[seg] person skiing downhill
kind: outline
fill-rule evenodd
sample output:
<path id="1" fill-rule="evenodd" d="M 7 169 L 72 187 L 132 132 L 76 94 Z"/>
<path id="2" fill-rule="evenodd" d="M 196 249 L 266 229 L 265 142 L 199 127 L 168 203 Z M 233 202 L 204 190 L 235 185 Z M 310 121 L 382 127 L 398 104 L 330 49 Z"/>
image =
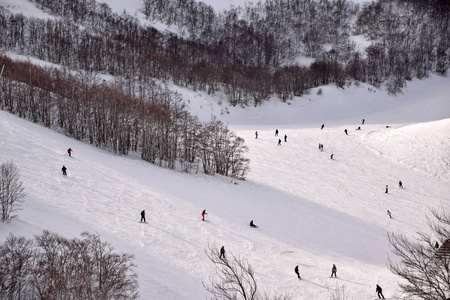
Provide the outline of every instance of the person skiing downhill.
<path id="1" fill-rule="evenodd" d="M 278 144 L 280 147 L 281 143 L 281 139 L 279 139 Z"/>
<path id="2" fill-rule="evenodd" d="M 299 269 L 298 265 L 297 265 L 294 270 L 298 277 L 298 279 L 301 279 L 301 277 L 299 273 Z"/>
<path id="3" fill-rule="evenodd" d="M 365 119 L 362 119 L 362 125 L 364 125 L 365 121 Z"/>
<path id="4" fill-rule="evenodd" d="M 324 124 L 322 124 L 321 129 L 321 131 L 324 127 Z"/>
<path id="5" fill-rule="evenodd" d="M 69 156 L 71 156 L 71 154 L 73 150 L 70 148 L 67 150 Z"/>
<path id="6" fill-rule="evenodd" d="M 287 135 L 285 135 L 284 138 L 284 142 L 287 142 Z"/>
<path id="7" fill-rule="evenodd" d="M 391 219 L 392 219 L 391 213 L 388 209 L 387 212 L 387 216 L 388 214 Z"/>
<path id="8" fill-rule="evenodd" d="M 334 154 L 331 154 L 330 159 L 334 160 L 333 159 Z"/>
<path id="9" fill-rule="evenodd" d="M 222 248 L 220 250 L 220 254 L 219 258 L 221 258 L 225 259 L 225 250 L 223 245 Z"/>
<path id="10" fill-rule="evenodd" d="M 385 299 L 383 294 L 382 293 L 382 289 L 377 283 L 376 287 L 376 291 L 378 295 L 378 299 L 379 298 Z"/>
<path id="11" fill-rule="evenodd" d="M 62 169 L 61 169 L 64 176 L 67 176 L 67 171 L 66 173 L 67 168 L 63 165 Z"/>
<path id="12" fill-rule="evenodd" d="M 256 130 L 255 135 L 255 139 L 259 138 L 258 137 L 258 132 Z"/>
<path id="13" fill-rule="evenodd" d="M 344 131 L 347 136 L 348 134 L 348 132 L 346 128 Z"/>
<path id="14" fill-rule="evenodd" d="M 206 214 L 206 209 L 204 210 L 203 211 L 201 215 L 202 215 L 202 221 L 205 221 L 205 216 L 207 213 Z"/>
<path id="15" fill-rule="evenodd" d="M 402 181 L 399 181 L 399 188 L 403 189 Z"/>
<path id="16" fill-rule="evenodd" d="M 388 193 L 388 185 L 386 185 L 385 192 L 386 193 Z"/>
<path id="17" fill-rule="evenodd" d="M 145 210 L 144 210 L 142 211 L 141 212 L 141 218 L 140 222 L 144 222 L 145 223 L 146 222 L 145 215 Z"/>
<path id="18" fill-rule="evenodd" d="M 334 263 L 332 269 L 331 277 L 333 277 L 333 273 L 335 277 L 337 277 L 336 272 L 337 274 L 337 267 L 335 265 Z"/>
<path id="19" fill-rule="evenodd" d="M 275 136 L 278 136 L 278 129 L 276 129 L 275 132 Z"/>
<path id="20" fill-rule="evenodd" d="M 255 225 L 252 219 L 250 222 L 250 227 L 256 228 L 259 227 Z"/>

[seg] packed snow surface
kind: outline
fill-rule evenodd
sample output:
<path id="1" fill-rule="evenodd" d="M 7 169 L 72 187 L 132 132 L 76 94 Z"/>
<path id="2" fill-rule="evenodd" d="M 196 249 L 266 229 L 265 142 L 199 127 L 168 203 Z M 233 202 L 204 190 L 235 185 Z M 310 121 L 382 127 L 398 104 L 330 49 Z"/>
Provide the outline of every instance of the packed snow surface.
<path id="1" fill-rule="evenodd" d="M 246 139 L 252 168 L 245 182 L 224 177 L 182 173 L 157 167 L 140 160 L 137 154 L 122 157 L 109 153 L 4 112 L 0 111 L 0 163 L 11 161 L 18 165 L 27 195 L 19 216 L 10 224 L 0 224 L 0 240 L 4 241 L 9 233 L 30 237 L 46 229 L 74 238 L 84 231 L 97 232 L 118 251 L 135 254 L 140 286 L 141 299 L 203 299 L 209 295 L 201 285 L 216 273 L 204 253 L 208 246 L 218 248 L 224 245 L 228 253 L 246 258 L 255 270 L 260 290 L 271 295 L 286 293 L 294 299 L 329 299 L 329 290 L 344 286 L 354 299 L 372 299 L 375 295 L 375 285 L 380 283 L 387 298 L 401 297 L 397 284 L 400 280 L 387 270 L 386 261 L 390 252 L 386 238 L 387 232 L 401 233 L 412 237 L 415 232 L 426 228 L 427 208 L 449 208 L 450 180 L 450 130 L 449 87 L 447 78 L 434 77 L 421 81 L 414 81 L 399 97 L 390 97 L 380 89 L 375 93 L 366 86 L 352 87 L 342 90 L 332 86 L 324 87 L 322 97 L 315 94 L 293 100 L 290 104 L 274 101 L 256 108 L 242 108 L 227 107 L 230 113 L 218 115 L 240 136 Z M 193 97 L 185 91 L 193 112 L 201 115 L 201 103 L 207 100 L 206 95 Z M 205 110 L 213 113 L 225 108 L 212 102 Z M 330 277 L 332 263 L 338 266 L 337 279 Z M 139 223 L 140 212 L 146 210 L 147 224 Z M 200 213 L 207 209 L 209 222 L 202 222 Z M 294 272 L 297 264 L 303 281 L 298 281 Z M 60 170 L 64 164 L 68 169 L 68 177 L 63 177 Z M 252 218 L 259 229 L 249 228 Z M 66 151 L 70 146 L 74 151 L 70 158 Z M 398 189 L 398 180 L 403 181 L 404 189 Z M 388 209 L 392 212 L 392 220 L 385 214 Z M 325 146 L 323 152 L 318 149 L 319 142 Z M 385 193 L 385 185 L 389 185 L 389 194 Z M 277 127 L 280 136 L 273 136 Z"/>

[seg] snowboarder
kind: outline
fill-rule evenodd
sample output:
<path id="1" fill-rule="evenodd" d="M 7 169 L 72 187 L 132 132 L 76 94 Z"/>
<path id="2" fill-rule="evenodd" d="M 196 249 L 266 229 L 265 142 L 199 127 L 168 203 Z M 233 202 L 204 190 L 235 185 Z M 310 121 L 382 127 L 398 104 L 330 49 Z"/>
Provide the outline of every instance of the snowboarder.
<path id="1" fill-rule="evenodd" d="M 67 176 L 67 172 L 66 174 L 67 168 L 63 165 L 62 169 L 61 169 L 64 176 Z"/>
<path id="2" fill-rule="evenodd" d="M 73 150 L 70 148 L 67 150 L 69 156 L 71 156 L 71 154 Z"/>
<path id="3" fill-rule="evenodd" d="M 382 293 L 382 289 L 377 283 L 376 287 L 376 291 L 377 293 L 379 298 L 385 299 L 383 294 Z"/>
<path id="4" fill-rule="evenodd" d="M 346 128 L 344 131 L 347 136 L 348 134 L 348 132 Z"/>
<path id="5" fill-rule="evenodd" d="M 278 136 L 278 129 L 276 129 L 275 132 L 275 136 Z"/>
<path id="6" fill-rule="evenodd" d="M 256 228 L 259 227 L 255 225 L 252 219 L 250 222 L 250 227 Z"/>
<path id="7" fill-rule="evenodd" d="M 362 119 L 362 125 L 364 125 L 365 121 L 365 119 Z"/>
<path id="8" fill-rule="evenodd" d="M 301 277 L 299 273 L 299 269 L 298 265 L 297 265 L 294 270 L 298 277 L 298 279 L 301 279 Z"/>
<path id="9" fill-rule="evenodd" d="M 206 214 L 206 209 L 204 210 L 203 211 L 201 215 L 202 215 L 202 221 L 205 221 L 205 216 L 207 213 Z"/>
<path id="10" fill-rule="evenodd" d="M 145 210 L 144 210 L 142 211 L 141 212 L 141 218 L 140 222 L 144 222 L 145 223 L 146 222 L 145 215 Z"/>
<path id="11" fill-rule="evenodd" d="M 335 154 L 331 154 L 330 159 L 334 160 L 333 159 L 333 155 Z"/>
<path id="12" fill-rule="evenodd" d="M 337 277 L 336 272 L 337 274 L 337 267 L 335 265 L 334 263 L 332 269 L 331 277 L 333 277 L 333 273 L 335 277 Z"/>
<path id="13" fill-rule="evenodd" d="M 285 135 L 284 138 L 284 142 L 287 142 L 287 135 Z"/>
<path id="14" fill-rule="evenodd" d="M 279 139 L 278 144 L 280 147 L 281 143 L 281 139 Z"/>
<path id="15" fill-rule="evenodd" d="M 439 249 L 439 245 L 437 241 L 436 240 L 435 245 L 434 247 L 436 251 Z"/>
<path id="16" fill-rule="evenodd" d="M 388 209 L 387 212 L 387 216 L 388 214 L 391 219 L 392 219 L 391 213 Z"/>
<path id="17" fill-rule="evenodd" d="M 386 193 L 388 193 L 388 185 L 386 185 L 385 192 Z"/>
<path id="18" fill-rule="evenodd" d="M 399 188 L 402 188 L 403 189 L 402 181 L 399 181 Z"/>
<path id="19" fill-rule="evenodd" d="M 255 135 L 256 140 L 258 137 L 258 132 L 256 130 Z"/>
<path id="20" fill-rule="evenodd" d="M 361 129 L 360 125 L 356 130 L 361 130 Z"/>
<path id="21" fill-rule="evenodd" d="M 324 127 L 324 124 L 322 124 L 321 129 L 321 131 Z"/>
<path id="22" fill-rule="evenodd" d="M 219 258 L 222 258 L 222 256 L 224 260 L 225 258 L 225 250 L 223 245 L 222 248 L 220 250 L 220 254 Z"/>

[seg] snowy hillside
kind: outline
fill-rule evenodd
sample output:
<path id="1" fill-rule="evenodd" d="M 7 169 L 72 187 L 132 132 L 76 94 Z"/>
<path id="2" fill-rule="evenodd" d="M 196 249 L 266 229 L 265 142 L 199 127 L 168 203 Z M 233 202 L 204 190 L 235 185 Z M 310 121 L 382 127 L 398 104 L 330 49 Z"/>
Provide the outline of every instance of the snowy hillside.
<path id="1" fill-rule="evenodd" d="M 0 111 L 0 163 L 12 161 L 18 165 L 27 194 L 23 209 L 13 224 L 0 224 L 0 240 L 4 240 L 9 233 L 31 236 L 47 229 L 69 237 L 77 236 L 84 231 L 97 232 L 118 250 L 135 254 L 139 277 L 141 299 L 204 299 L 207 294 L 202 285 L 214 271 L 204 252 L 208 244 L 217 247 L 224 245 L 228 252 L 246 257 L 255 270 L 261 291 L 271 294 L 288 293 L 295 299 L 329 299 L 329 290 L 344 285 L 354 299 L 372 299 L 377 282 L 383 287 L 385 296 L 392 299 L 400 295 L 397 286 L 398 279 L 386 269 L 386 259 L 389 252 L 386 232 L 401 232 L 409 235 L 424 227 L 428 207 L 449 209 L 450 179 L 449 165 L 450 133 L 450 118 L 440 120 L 435 116 L 450 116 L 447 97 L 448 79 L 433 78 L 425 81 L 414 82 L 404 95 L 396 98 L 385 96 L 383 92 L 371 93 L 364 87 L 339 90 L 333 87 L 326 87 L 322 96 L 311 95 L 311 101 L 301 98 L 297 104 L 290 105 L 273 103 L 248 111 L 248 118 L 234 108 L 229 108 L 232 113 L 222 116 L 239 135 L 245 138 L 250 150 L 251 168 L 247 181 L 231 184 L 229 178 L 179 173 L 159 168 L 139 160 L 139 156 L 118 157 Z M 139 212 L 146 208 L 148 225 L 139 223 Z M 274 137 L 274 129 L 279 128 L 281 140 L 287 134 L 287 141 L 277 146 L 278 137 Z M 338 280 L 329 278 L 333 262 L 338 268 Z M 294 265 L 299 265 L 303 281 L 298 282 L 293 271 Z M 422 85 L 433 86 L 427 98 L 417 90 L 423 89 Z M 200 222 L 202 209 L 207 209 L 209 222 Z M 68 168 L 68 177 L 64 178 L 60 171 L 63 164 Z M 247 225 L 252 218 L 260 228 L 252 229 Z M 402 179 L 405 189 L 397 189 L 397 181 Z M 74 150 L 73 158 L 67 156 L 66 151 L 70 147 Z M 324 152 L 317 150 L 318 142 L 324 144 Z M 387 208 L 393 213 L 393 220 L 386 215 Z M 389 195 L 384 193 L 385 184 L 390 186 Z M 335 108 L 344 106 L 345 110 L 337 113 Z M 366 119 L 366 125 L 359 125 L 362 118 Z M 253 138 L 257 129 L 259 134 L 258 139 Z M 400 110 L 406 103 L 409 109 Z M 347 127 L 348 137 L 343 131 Z"/>

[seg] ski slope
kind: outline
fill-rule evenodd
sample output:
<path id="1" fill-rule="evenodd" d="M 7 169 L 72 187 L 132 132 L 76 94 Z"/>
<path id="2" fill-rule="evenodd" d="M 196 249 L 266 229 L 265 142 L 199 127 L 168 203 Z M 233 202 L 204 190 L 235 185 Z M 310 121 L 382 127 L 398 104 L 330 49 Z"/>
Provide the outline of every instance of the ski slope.
<path id="1" fill-rule="evenodd" d="M 141 299 L 204 299 L 209 296 L 202 286 L 216 272 L 204 253 L 208 245 L 219 248 L 224 245 L 228 253 L 246 258 L 255 270 L 260 292 L 271 295 L 290 294 L 292 299 L 330 299 L 329 291 L 343 286 L 353 299 L 376 299 L 375 285 L 380 284 L 387 299 L 397 299 L 401 297 L 397 284 L 399 280 L 387 270 L 386 263 L 389 249 L 386 237 L 388 231 L 412 236 L 417 230 L 426 229 L 426 214 L 429 207 L 449 209 L 450 179 L 450 125 L 449 86 L 447 78 L 434 77 L 422 81 L 414 81 L 399 97 L 389 97 L 381 89 L 371 93 L 367 86 L 351 87 L 343 90 L 330 86 L 325 88 L 322 97 L 313 93 L 290 103 L 270 102 L 260 107 L 243 109 L 228 107 L 229 114 L 220 114 L 225 105 L 220 106 L 207 96 L 184 91 L 194 113 L 201 115 L 215 114 L 246 140 L 252 167 L 246 181 L 235 182 L 226 177 L 188 174 L 163 169 L 141 161 L 136 153 L 123 157 L 114 155 L 4 112 L 0 110 L 0 163 L 13 161 L 19 168 L 27 195 L 20 216 L 10 224 L 0 224 L 0 241 L 4 241 L 9 233 L 30 237 L 47 229 L 73 238 L 84 231 L 97 232 L 117 250 L 134 254 L 139 278 Z M 139 223 L 141 209 L 146 209 L 147 224 Z M 332 264 L 336 264 L 338 279 L 330 278 Z M 201 222 L 201 211 L 207 209 L 209 222 Z M 302 281 L 298 281 L 294 272 L 295 265 L 299 265 Z M 68 168 L 68 177 L 63 177 L 60 170 L 63 164 Z M 288 141 L 277 147 L 278 138 L 282 139 L 286 133 Z M 259 229 L 249 228 L 252 218 Z M 318 143 L 324 144 L 324 152 L 318 151 Z M 66 151 L 70 146 L 74 151 L 70 158 Z M 393 220 L 385 214 L 388 208 L 392 212 Z M 398 180 L 403 181 L 404 189 L 398 189 Z M 390 185 L 389 193 L 385 195 L 385 185 Z M 274 136 L 275 127 L 279 129 L 279 137 Z M 361 125 L 361 118 L 366 118 L 366 125 Z M 424 86 L 428 86 L 428 93 L 422 92 Z M 258 139 L 253 138 L 257 129 Z"/>

